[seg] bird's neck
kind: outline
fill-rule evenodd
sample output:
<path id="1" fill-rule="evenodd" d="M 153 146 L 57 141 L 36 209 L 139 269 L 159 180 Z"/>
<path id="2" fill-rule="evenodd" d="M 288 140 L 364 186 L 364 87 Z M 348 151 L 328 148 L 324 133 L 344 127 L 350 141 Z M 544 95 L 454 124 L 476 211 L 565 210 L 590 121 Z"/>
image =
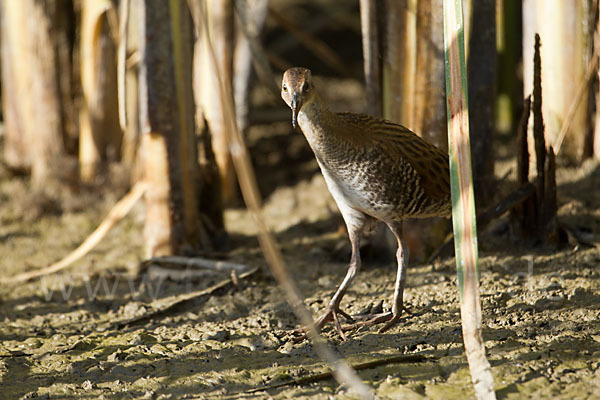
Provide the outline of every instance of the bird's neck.
<path id="1" fill-rule="evenodd" d="M 299 125 L 308 142 L 318 159 L 330 156 L 331 149 L 336 147 L 335 142 L 339 143 L 338 132 L 340 132 L 340 123 L 339 118 L 335 113 L 331 112 L 317 93 L 314 93 L 312 100 L 308 103 L 303 105 L 299 113 L 298 120 Z"/>

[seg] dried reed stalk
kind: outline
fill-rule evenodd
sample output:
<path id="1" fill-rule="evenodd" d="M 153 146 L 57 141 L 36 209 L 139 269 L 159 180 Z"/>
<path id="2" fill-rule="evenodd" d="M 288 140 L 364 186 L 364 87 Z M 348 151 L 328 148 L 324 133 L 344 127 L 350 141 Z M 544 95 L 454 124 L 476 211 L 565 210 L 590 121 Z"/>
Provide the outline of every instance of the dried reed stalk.
<path id="1" fill-rule="evenodd" d="M 82 99 L 82 104 L 79 117 L 80 128 L 79 149 L 79 165 L 81 179 L 85 182 L 92 182 L 100 170 L 101 163 L 106 160 L 108 153 L 112 150 L 120 151 L 122 140 L 122 133 L 119 125 L 117 84 L 116 51 L 118 17 L 114 5 L 107 0 L 82 3 L 81 40 L 81 55 L 80 59 Z"/>
<path id="2" fill-rule="evenodd" d="M 453 221 L 455 236 L 455 247 L 461 308 L 461 315 L 464 345 L 477 399 L 495 399 L 494 384 L 490 365 L 485 356 L 485 348 L 481 332 L 481 307 L 479 295 L 477 237 L 469 137 L 469 126 L 467 96 L 467 81 L 464 45 L 462 0 L 444 0 L 444 27 L 446 70 L 446 86 L 451 183 L 451 191 L 453 207 Z"/>

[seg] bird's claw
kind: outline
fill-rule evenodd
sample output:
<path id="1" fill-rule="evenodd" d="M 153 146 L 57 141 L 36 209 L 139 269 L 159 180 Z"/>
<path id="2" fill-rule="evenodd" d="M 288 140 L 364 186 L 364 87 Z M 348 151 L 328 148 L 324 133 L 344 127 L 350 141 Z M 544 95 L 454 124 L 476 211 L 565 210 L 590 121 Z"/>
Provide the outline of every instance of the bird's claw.
<path id="1" fill-rule="evenodd" d="M 412 316 L 412 313 L 406 307 L 402 305 L 399 307 L 400 311 L 395 313 L 393 312 L 382 312 L 381 303 L 372 309 L 373 312 L 369 314 L 364 314 L 353 316 L 360 321 L 344 326 L 342 329 L 346 331 L 357 329 L 363 327 L 376 325 L 382 323 L 386 323 L 378 331 L 378 333 L 383 333 L 398 323 L 403 311 Z"/>
<path id="2" fill-rule="evenodd" d="M 396 313 L 392 312 L 383 312 L 382 301 L 374 307 L 371 306 L 359 314 L 351 316 L 338 307 L 329 306 L 326 310 L 315 322 L 315 328 L 320 332 L 322 327 L 329 321 L 333 321 L 335 327 L 343 342 L 347 340 L 346 332 L 358 329 L 362 327 L 375 325 L 385 323 L 377 332 L 382 333 L 388 330 L 398 323 L 403 312 L 405 312 L 409 315 L 414 315 L 411 311 L 403 305 L 399 306 L 400 311 Z M 301 342 L 307 339 L 308 327 L 304 327 L 293 330 L 293 332 L 296 336 L 293 340 L 297 343 Z M 339 314 L 352 323 L 345 325 L 341 325 Z"/>
<path id="3" fill-rule="evenodd" d="M 326 310 L 320 317 L 316 319 L 314 326 L 320 332 L 323 326 L 329 321 L 333 321 L 335 327 L 342 340 L 346 341 L 347 337 L 344 332 L 344 330 L 340 322 L 339 315 L 343 316 L 347 320 L 351 322 L 355 322 L 352 316 L 340 309 L 339 306 L 328 306 Z M 298 329 L 294 330 L 294 333 L 298 335 L 295 339 L 296 342 L 301 342 L 307 338 L 308 327 L 303 327 Z"/>

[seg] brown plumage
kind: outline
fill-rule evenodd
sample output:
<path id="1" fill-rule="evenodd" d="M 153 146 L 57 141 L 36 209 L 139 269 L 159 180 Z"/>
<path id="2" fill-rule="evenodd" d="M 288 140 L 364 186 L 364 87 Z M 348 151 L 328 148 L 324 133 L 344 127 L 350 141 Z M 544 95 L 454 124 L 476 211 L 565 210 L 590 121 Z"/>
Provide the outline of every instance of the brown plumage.
<path id="1" fill-rule="evenodd" d="M 373 316 L 365 324 L 387 322 L 380 331 L 384 331 L 399 321 L 403 306 L 402 300 L 406 273 L 407 255 L 401 239 L 401 220 L 405 218 L 420 218 L 450 215 L 451 209 L 448 158 L 447 154 L 424 140 L 403 126 L 363 114 L 331 112 L 319 96 L 313 84 L 310 70 L 303 68 L 291 68 L 284 73 L 281 96 L 292 110 L 292 125 L 299 125 L 314 153 L 331 193 L 339 208 L 346 223 L 352 247 L 352 255 L 347 275 L 329 304 L 324 315 L 317 320 L 318 329 L 332 318 L 341 336 L 346 339 L 338 318 L 338 314 L 351 318 L 339 308 L 341 300 L 360 266 L 359 244 L 362 231 L 376 220 L 386 223 L 398 241 L 398 271 L 392 308 L 391 312 Z"/>

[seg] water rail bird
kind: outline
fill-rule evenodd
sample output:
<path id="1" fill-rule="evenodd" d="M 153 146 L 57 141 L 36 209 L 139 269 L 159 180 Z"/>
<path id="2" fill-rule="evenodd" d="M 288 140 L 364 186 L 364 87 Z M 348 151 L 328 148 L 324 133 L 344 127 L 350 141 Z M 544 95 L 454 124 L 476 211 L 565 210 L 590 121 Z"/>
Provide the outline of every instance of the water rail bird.
<path id="1" fill-rule="evenodd" d="M 404 308 L 403 299 L 407 267 L 408 252 L 401 239 L 401 221 L 406 218 L 421 218 L 451 215 L 451 207 L 448 155 L 403 126 L 364 114 L 332 112 L 321 98 L 315 86 L 309 69 L 297 67 L 285 70 L 280 94 L 292 111 L 292 126 L 300 128 L 313 152 L 332 196 L 336 202 L 345 222 L 351 244 L 351 257 L 347 274 L 321 316 L 314 322 L 319 330 L 325 323 L 332 320 L 342 339 L 347 339 L 339 320 L 339 315 L 354 322 L 352 317 L 340 309 L 340 303 L 361 265 L 359 248 L 362 234 L 377 221 L 381 221 L 387 225 L 396 238 L 398 246 L 396 255 L 398 266 L 391 312 L 372 314 L 362 325 L 372 325 L 386 322 L 379 332 L 387 330 L 398 322 Z"/>

